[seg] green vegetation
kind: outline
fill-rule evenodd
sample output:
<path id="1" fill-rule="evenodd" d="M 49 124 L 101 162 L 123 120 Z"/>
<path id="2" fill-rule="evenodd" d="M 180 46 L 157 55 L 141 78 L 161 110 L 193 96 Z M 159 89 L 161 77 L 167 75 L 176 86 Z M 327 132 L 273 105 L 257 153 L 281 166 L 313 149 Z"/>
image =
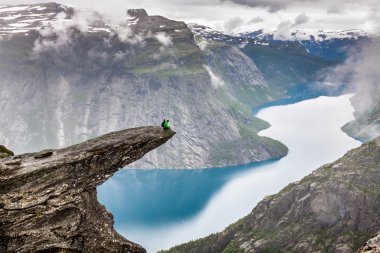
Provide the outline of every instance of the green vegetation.
<path id="1" fill-rule="evenodd" d="M 210 147 L 209 158 L 214 166 L 219 166 L 227 164 L 237 164 L 241 163 L 241 153 L 238 151 L 245 152 L 248 150 L 252 153 L 252 159 L 263 160 L 259 158 L 265 150 L 272 158 L 278 158 L 286 155 L 288 151 L 287 147 L 278 141 L 266 137 L 262 137 L 257 134 L 260 131 L 269 127 L 270 125 L 265 121 L 252 116 L 252 115 L 246 106 L 230 98 L 223 89 L 217 89 L 217 96 L 235 119 L 238 124 L 240 137 L 232 140 L 225 139 L 217 143 L 210 143 Z"/>
<path id="2" fill-rule="evenodd" d="M 204 62 L 203 58 L 203 54 L 196 45 L 190 44 L 192 43 L 180 42 L 176 43 L 171 47 L 161 50 L 162 44 L 152 41 L 140 50 L 137 50 L 135 55 L 125 64 L 125 68 L 129 71 L 137 75 L 152 74 L 163 77 L 196 75 L 197 74 L 205 73 L 205 69 L 203 67 Z"/>
<path id="3" fill-rule="evenodd" d="M 162 250 L 157 252 L 160 253 L 166 253 L 164 252 L 173 253 L 184 253 L 184 252 L 188 253 L 192 252 L 193 253 L 197 253 L 197 252 L 193 250 L 205 245 L 205 252 L 212 252 L 213 248 L 212 247 L 213 244 L 215 244 L 218 238 L 219 234 L 212 234 L 208 236 L 208 237 L 196 240 L 193 240 L 188 243 L 177 246 L 174 247 L 169 250 Z"/>
<path id="4" fill-rule="evenodd" d="M 13 152 L 5 147 L 4 145 L 0 145 L 0 158 L 7 156 L 14 156 L 14 152 Z"/>
<path id="5" fill-rule="evenodd" d="M 321 58 L 308 54 L 302 46 L 296 44 L 289 44 L 291 45 L 277 44 L 263 45 L 253 44 L 249 44 L 241 50 L 256 63 L 257 66 L 262 72 L 267 82 L 274 88 L 276 87 L 281 90 L 286 89 L 297 83 L 310 82 L 314 82 L 318 72 L 325 68 L 330 67 L 337 63 L 324 60 Z"/>
<path id="6" fill-rule="evenodd" d="M 222 252 L 223 253 L 243 253 L 245 252 L 244 249 L 241 249 L 238 243 L 234 241 L 231 241 L 227 246 Z"/>

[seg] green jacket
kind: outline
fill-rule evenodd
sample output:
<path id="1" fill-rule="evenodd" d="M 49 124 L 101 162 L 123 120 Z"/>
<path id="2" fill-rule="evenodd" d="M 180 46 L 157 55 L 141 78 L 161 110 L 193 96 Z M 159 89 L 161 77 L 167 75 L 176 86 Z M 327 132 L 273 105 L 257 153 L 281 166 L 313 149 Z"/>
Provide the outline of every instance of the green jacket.
<path id="1" fill-rule="evenodd" d="M 170 127 L 168 121 L 164 121 L 163 126 L 164 129 L 170 129 Z"/>

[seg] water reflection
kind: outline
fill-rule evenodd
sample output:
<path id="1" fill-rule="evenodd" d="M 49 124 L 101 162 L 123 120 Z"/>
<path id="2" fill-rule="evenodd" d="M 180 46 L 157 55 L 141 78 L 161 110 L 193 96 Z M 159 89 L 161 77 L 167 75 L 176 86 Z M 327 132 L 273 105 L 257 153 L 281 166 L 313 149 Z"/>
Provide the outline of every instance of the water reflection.
<path id="1" fill-rule="evenodd" d="M 349 137 L 340 130 L 341 126 L 353 119 L 353 109 L 349 101 L 350 94 L 337 97 L 322 97 L 284 106 L 276 106 L 260 110 L 257 116 L 269 122 L 273 126 L 259 133 L 283 142 L 290 150 L 288 155 L 281 160 L 264 163 L 257 165 L 247 165 L 224 168 L 201 170 L 139 170 L 123 171 L 116 174 L 104 184 L 98 188 L 98 199 L 115 215 L 115 229 L 127 238 L 143 245 L 150 253 L 217 232 L 249 213 L 256 204 L 267 195 L 275 193 L 288 184 L 300 179 L 321 165 L 335 160 L 343 155 L 346 151 L 359 145 L 359 142 Z"/>
<path id="2" fill-rule="evenodd" d="M 135 226 L 141 224 L 155 226 L 170 222 L 182 221 L 195 216 L 204 208 L 212 196 L 222 188 L 225 184 L 245 171 L 267 165 L 276 161 L 271 159 L 270 161 L 260 162 L 243 165 L 208 169 L 176 170 L 149 169 L 151 170 L 123 170 L 118 172 L 110 179 L 98 188 L 98 199 L 114 214 L 117 227 Z M 134 217 L 130 219 L 125 219 L 125 217 Z"/>

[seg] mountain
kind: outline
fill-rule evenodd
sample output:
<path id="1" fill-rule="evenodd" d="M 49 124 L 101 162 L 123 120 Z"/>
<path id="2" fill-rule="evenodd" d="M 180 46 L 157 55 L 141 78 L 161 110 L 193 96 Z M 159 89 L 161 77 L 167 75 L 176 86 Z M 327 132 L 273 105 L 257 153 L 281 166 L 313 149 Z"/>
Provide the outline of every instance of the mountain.
<path id="1" fill-rule="evenodd" d="M 239 47 L 241 51 L 251 59 L 262 73 L 264 78 L 273 89 L 278 92 L 283 93 L 287 90 L 295 85 L 309 83 L 314 83 L 322 78 L 325 69 L 335 66 L 339 61 L 335 59 L 321 57 L 322 53 L 314 55 L 309 48 L 304 46 L 308 43 L 293 40 L 283 41 L 273 40 L 273 36 L 265 37 L 251 35 L 256 33 L 232 35 L 227 35 L 205 26 L 190 23 L 190 27 L 195 35 L 196 39 L 200 45 L 216 45 L 223 43 Z M 324 47 L 323 51 L 326 55 L 328 50 Z"/>
<path id="2" fill-rule="evenodd" d="M 175 132 L 157 127 L 142 127 L 115 132 L 72 146 L 57 150 L 45 150 L 40 152 L 8 157 L 0 159 L 0 252 L 7 252 L 137 252 L 141 253 L 146 252 L 144 248 L 125 239 L 113 229 L 113 217 L 105 208 L 97 202 L 96 187 L 106 181 L 114 173 L 128 164 L 140 158 L 150 151 L 163 144 L 173 136 Z"/>
<path id="3" fill-rule="evenodd" d="M 200 47 L 208 45 L 216 45 L 223 43 L 236 46 L 251 59 L 262 73 L 265 79 L 274 92 L 286 93 L 290 96 L 309 98 L 302 93 L 317 94 L 335 94 L 347 89 L 357 93 L 351 101 L 355 109 L 355 120 L 345 125 L 342 129 L 351 136 L 365 142 L 370 140 L 380 134 L 380 106 L 378 98 L 380 94 L 377 81 L 379 72 L 375 63 L 378 59 L 372 59 L 371 49 L 378 39 L 378 35 L 358 30 L 332 31 L 304 31 L 296 30 L 286 39 L 275 39 L 276 31 L 269 31 L 261 30 L 234 35 L 227 35 L 208 27 L 196 24 L 189 24 Z M 361 56 L 360 50 L 367 52 L 365 56 Z M 342 78 L 342 72 L 347 78 Z M 325 86 L 328 82 L 334 84 Z M 372 52 L 379 52 L 375 48 Z M 330 71 L 334 72 L 328 76 Z"/>
<path id="4" fill-rule="evenodd" d="M 235 46 L 221 43 L 202 51 L 195 42 L 193 33 L 184 22 L 170 20 L 160 16 L 150 16 L 143 10 L 129 10 L 125 21 L 116 25 L 94 11 L 76 9 L 55 3 L 32 5 L 0 6 L 1 37 L 0 46 L 0 90 L 0 104 L 2 111 L 0 118 L 0 142 L 18 153 L 51 147 L 61 147 L 77 143 L 108 132 L 143 125 L 159 125 L 165 117 L 178 134 L 166 146 L 157 149 L 132 166 L 150 168 L 185 168 L 221 166 L 245 163 L 281 157 L 287 154 L 287 149 L 283 144 L 268 138 L 258 136 L 257 132 L 269 126 L 269 124 L 251 115 L 250 108 L 285 95 L 267 82 L 255 63 Z"/>
<path id="5" fill-rule="evenodd" d="M 380 137 L 372 141 L 348 152 L 341 158 L 334 162 L 323 166 L 316 170 L 310 175 L 297 182 L 290 184 L 277 194 L 267 197 L 256 206 L 250 214 L 228 227 L 222 232 L 172 248 L 168 252 L 209 252 L 346 252 L 355 252 L 370 238 L 380 230 L 379 210 L 380 194 Z"/>
<path id="6" fill-rule="evenodd" d="M 361 44 L 366 42 L 375 35 L 375 34 L 359 30 L 326 31 L 324 30 L 299 30 L 289 31 L 289 36 L 280 39 L 276 37 L 277 31 L 260 30 L 256 31 L 239 34 L 240 37 L 253 39 L 266 43 L 270 42 L 282 44 L 291 41 L 301 44 L 310 54 L 321 57 L 326 60 L 337 61 L 342 61 L 346 59 L 348 50 L 352 47 L 356 47 Z"/>

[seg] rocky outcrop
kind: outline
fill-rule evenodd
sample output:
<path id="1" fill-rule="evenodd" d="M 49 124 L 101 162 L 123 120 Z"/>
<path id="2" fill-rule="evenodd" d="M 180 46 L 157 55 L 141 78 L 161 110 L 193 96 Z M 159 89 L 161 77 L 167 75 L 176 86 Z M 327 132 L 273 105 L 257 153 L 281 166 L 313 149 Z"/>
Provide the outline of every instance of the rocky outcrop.
<path id="1" fill-rule="evenodd" d="M 333 163 L 325 165 L 300 181 L 289 185 L 276 195 L 268 196 L 257 205 L 250 214 L 227 228 L 223 232 L 195 241 L 172 248 L 169 252 L 195 252 L 200 253 L 241 252 L 330 252 L 351 253 L 355 252 L 380 229 L 379 211 L 380 195 L 380 137 L 375 140 L 350 151 Z M 367 245 L 363 250 L 375 247 L 377 238 L 369 241 Z"/>
<path id="2" fill-rule="evenodd" d="M 360 248 L 358 252 L 359 253 L 380 253 L 380 232 L 378 235 L 368 240 L 365 245 Z"/>
<path id="3" fill-rule="evenodd" d="M 97 202 L 96 187 L 103 182 L 119 169 L 134 161 L 139 159 L 145 154 L 161 145 L 171 138 L 176 133 L 170 130 L 164 130 L 160 127 L 140 127 L 111 133 L 67 148 L 30 153 L 0 159 L 0 252 L 146 252 L 142 247 L 127 240 L 115 232 L 113 228 L 113 217 L 105 208 Z"/>
<path id="4" fill-rule="evenodd" d="M 135 34 L 145 34 L 149 33 L 156 34 L 161 34 L 167 36 L 172 40 L 186 42 L 194 42 L 193 35 L 191 31 L 184 22 L 172 20 L 166 18 L 158 15 L 154 16 L 149 16 L 144 9 L 131 9 L 127 11 L 129 18 L 129 25 L 132 30 Z"/>
<path id="5" fill-rule="evenodd" d="M 195 43 L 192 32 L 183 22 L 171 20 L 158 16 L 149 16 L 144 10 L 130 10 L 128 19 L 121 25 L 102 25 L 97 15 L 89 13 L 83 16 L 81 12 L 61 5 L 53 5 L 62 10 L 59 15 L 52 8 L 41 4 L 14 8 L 0 7 L 1 18 L 8 20 L 6 33 L 0 41 L 0 106 L 2 110 L 0 117 L 0 142 L 18 153 L 30 152 L 36 149 L 59 148 L 77 143 L 105 133 L 143 125 L 159 125 L 164 118 L 170 119 L 170 123 L 178 130 L 178 135 L 170 144 L 155 150 L 131 166 L 139 168 L 179 168 L 212 167 L 246 163 L 281 157 L 287 154 L 287 149 L 283 144 L 268 138 L 258 136 L 257 132 L 270 125 L 252 116 L 246 102 L 251 106 L 276 98 L 253 62 L 237 48 L 225 45 L 203 51 Z M 4 15 L 18 17 L 16 22 Z"/>

